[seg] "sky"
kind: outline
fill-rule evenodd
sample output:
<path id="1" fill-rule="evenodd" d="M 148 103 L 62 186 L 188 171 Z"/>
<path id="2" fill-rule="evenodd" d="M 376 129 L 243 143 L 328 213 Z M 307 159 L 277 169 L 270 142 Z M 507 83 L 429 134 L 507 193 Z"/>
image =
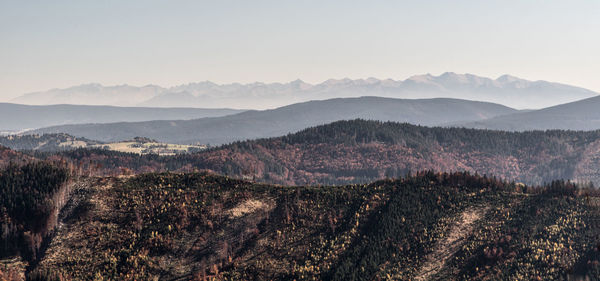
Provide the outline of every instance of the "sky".
<path id="1" fill-rule="evenodd" d="M 448 71 L 492 77 L 508 74 L 531 80 L 544 80 L 574 85 L 600 92 L 600 0 L 543 1 L 460 1 L 350 1 L 288 1 L 284 0 L 264 1 L 181 1 L 123 0 L 23 1 L 0 0 L 0 101 L 6 101 L 24 93 L 89 83 L 171 86 L 208 80 L 219 83 L 284 82 L 300 79 L 310 83 L 318 83 L 331 78 L 388 78 L 402 80 L 416 74 L 430 73 L 436 75 Z"/>

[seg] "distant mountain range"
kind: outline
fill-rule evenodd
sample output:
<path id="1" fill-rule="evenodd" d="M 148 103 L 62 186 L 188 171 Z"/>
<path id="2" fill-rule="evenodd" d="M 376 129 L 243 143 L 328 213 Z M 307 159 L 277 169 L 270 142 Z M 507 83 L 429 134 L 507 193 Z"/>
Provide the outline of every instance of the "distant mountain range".
<path id="1" fill-rule="evenodd" d="M 30 93 L 16 98 L 10 102 L 35 105 L 62 104 L 110 105 L 119 106 L 225 108 L 242 108 L 263 109 L 274 108 L 300 102 L 347 97 L 374 96 L 409 99 L 437 98 L 444 97 L 499 103 L 511 107 L 523 109 L 530 108 L 542 108 L 596 96 L 597 93 L 581 88 L 562 84 L 543 81 L 530 81 L 507 75 L 492 79 L 469 74 L 459 74 L 448 72 L 437 77 L 429 74 L 413 76 L 405 80 L 379 79 L 331 79 L 315 85 L 298 80 L 287 83 L 271 83 L 231 84 L 221 85 L 209 82 L 192 83 L 168 88 L 152 85 L 140 87 L 125 85 L 105 87 L 99 84 L 87 84 L 64 89 L 55 89 L 47 91 Z"/>
<path id="2" fill-rule="evenodd" d="M 600 129 L 600 96 L 579 101 L 551 107 L 539 110 L 522 112 L 501 116 L 497 116 L 489 119 L 465 123 L 456 125 L 472 128 L 481 128 L 499 130 L 516 131 L 539 130 L 555 129 L 574 130 L 595 130 Z"/>
<path id="3" fill-rule="evenodd" d="M 172 108 L 155 108 L 100 106 L 68 105 L 35 106 L 5 103 L 0 103 L 0 131 L 18 131 L 26 129 L 34 129 L 44 127 L 67 124 L 100 123 L 107 123 L 128 121 L 130 122 L 156 120 L 179 120 L 194 119 L 206 117 L 217 117 L 242 112 L 242 110 L 228 109 Z"/>
<path id="4" fill-rule="evenodd" d="M 140 136 L 153 138 L 163 142 L 182 143 L 222 144 L 240 140 L 279 136 L 306 128 L 341 120 L 349 120 L 359 118 L 372 120 L 404 122 L 428 126 L 460 127 L 512 131 L 547 130 L 551 129 L 574 130 L 600 130 L 600 96 L 537 110 L 517 110 L 497 104 L 444 98 L 436 99 L 407 100 L 376 97 L 345 98 L 299 103 L 271 110 L 257 111 L 248 111 L 220 117 L 188 120 L 163 120 L 139 122 L 127 122 L 100 124 L 88 124 L 53 126 L 33 131 L 35 133 L 64 133 L 96 140 L 113 142 Z"/>
<path id="5" fill-rule="evenodd" d="M 102 105 L 125 106 L 137 106 L 141 101 L 145 101 L 163 93 L 165 89 L 161 87 L 152 85 L 138 87 L 126 85 L 112 86 L 103 86 L 99 84 L 93 83 L 71 87 L 64 89 L 55 89 L 39 92 L 27 93 L 10 101 L 14 103 L 34 105 L 74 104 L 81 105 Z"/>
<path id="6" fill-rule="evenodd" d="M 363 97 L 359 98 L 342 98 L 319 101 L 304 102 L 270 110 L 258 111 L 248 111 L 228 116 L 187 120 L 168 120 L 137 122 L 125 122 L 105 124 L 92 124 L 53 126 L 32 131 L 32 133 L 66 133 L 73 136 L 108 142 L 119 141 L 140 136 L 152 138 L 162 142 L 187 144 L 191 143 L 214 144 L 222 144 L 241 140 L 279 136 L 298 131 L 308 127 L 320 125 L 336 121 L 360 118 L 365 119 L 402 122 L 429 126 L 443 125 L 449 122 L 464 123 L 518 112 L 517 110 L 498 104 L 445 98 L 433 99 L 411 100 L 374 97 Z"/>

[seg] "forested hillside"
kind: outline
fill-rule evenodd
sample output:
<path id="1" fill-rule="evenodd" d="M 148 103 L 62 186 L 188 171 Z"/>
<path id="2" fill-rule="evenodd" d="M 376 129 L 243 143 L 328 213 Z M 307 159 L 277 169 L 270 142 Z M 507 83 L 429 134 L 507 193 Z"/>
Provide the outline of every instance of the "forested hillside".
<path id="1" fill-rule="evenodd" d="M 76 191 L 78 200 L 68 208 L 74 210 L 51 242 L 43 258 L 30 274 L 39 277 L 60 277 L 64 280 L 154 280 L 348 280 L 537 280 L 564 279 L 570 276 L 588 276 L 596 281 L 600 273 L 598 246 L 600 203 L 594 190 L 582 189 L 568 182 L 555 182 L 544 187 L 530 187 L 465 173 L 422 172 L 402 179 L 379 181 L 369 184 L 332 187 L 284 187 L 259 184 L 206 174 L 147 174 L 132 178 L 98 178 Z"/>
<path id="2" fill-rule="evenodd" d="M 68 173 L 66 169 L 59 168 L 49 163 L 36 161 L 23 165 L 11 164 L 0 171 L 0 259 L 13 255 L 20 255 L 30 261 L 36 260 L 45 238 L 53 231 L 56 225 L 59 211 L 65 201 L 68 194 L 66 184 Z"/>
<path id="3" fill-rule="evenodd" d="M 0 146 L 0 168 L 1 168 L 12 162 L 15 162 L 19 163 L 27 161 L 32 159 L 32 157 L 5 147 L 1 145 Z"/>
<path id="4" fill-rule="evenodd" d="M 538 131 L 520 133 L 456 128 L 432 128 L 389 122 L 355 120 L 336 122 L 328 125 L 311 128 L 285 137 L 236 143 L 199 155 L 207 163 L 205 168 L 236 175 L 249 175 L 269 181 L 289 184 L 363 182 L 379 178 L 401 176 L 411 170 L 434 169 L 444 171 L 468 171 L 494 175 L 505 179 L 534 184 L 540 184 L 558 179 L 571 179 L 583 182 L 600 182 L 600 177 L 596 172 L 600 166 L 598 151 L 600 144 L 600 132 Z"/>
<path id="5" fill-rule="evenodd" d="M 600 131 L 581 132 L 567 131 L 536 131 L 520 133 L 456 128 L 423 127 L 399 123 L 355 120 L 337 122 L 327 125 L 310 128 L 297 133 L 275 138 L 238 142 L 194 154 L 163 157 L 152 155 L 141 156 L 98 150 L 79 150 L 64 152 L 57 155 L 37 155 L 44 158 L 69 159 L 99 175 L 159 171 L 183 171 L 208 170 L 227 175 L 264 182 L 284 184 L 329 184 L 364 183 L 379 179 L 399 177 L 412 170 L 434 169 L 441 171 L 467 171 L 491 175 L 528 184 L 542 184 L 553 180 L 568 179 L 583 183 L 600 184 Z"/>
<path id="6" fill-rule="evenodd" d="M 90 145 L 96 145 L 101 143 L 83 138 L 78 138 L 65 134 L 46 134 L 44 135 L 16 135 L 0 136 L 0 144 L 9 147 L 14 150 L 32 150 L 46 152 L 53 152 L 73 149 L 73 147 L 84 147 Z"/>

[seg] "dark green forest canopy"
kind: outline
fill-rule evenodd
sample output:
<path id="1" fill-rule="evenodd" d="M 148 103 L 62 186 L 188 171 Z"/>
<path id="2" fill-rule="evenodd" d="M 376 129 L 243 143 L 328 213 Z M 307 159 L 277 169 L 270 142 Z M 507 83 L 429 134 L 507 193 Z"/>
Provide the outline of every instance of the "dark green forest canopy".
<path id="1" fill-rule="evenodd" d="M 37 161 L 22 165 L 11 164 L 0 171 L 0 249 L 1 257 L 19 252 L 23 253 L 28 257 L 35 254 L 43 237 L 54 227 L 53 222 L 56 218 L 58 199 L 55 195 L 60 192 L 68 178 L 67 170 L 46 162 Z"/>

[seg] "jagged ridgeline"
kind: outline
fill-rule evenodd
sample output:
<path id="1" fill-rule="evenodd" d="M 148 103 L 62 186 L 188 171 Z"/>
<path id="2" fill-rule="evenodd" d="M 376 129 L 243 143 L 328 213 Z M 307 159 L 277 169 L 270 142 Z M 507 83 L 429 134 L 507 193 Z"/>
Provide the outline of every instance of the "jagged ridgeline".
<path id="1" fill-rule="evenodd" d="M 94 178 L 74 191 L 78 203 L 66 204 L 71 213 L 63 222 L 42 259 L 33 271 L 38 276 L 61 276 L 75 280 L 374 280 L 537 280 L 563 279 L 569 276 L 587 276 L 597 279 L 600 273 L 598 246 L 600 203 L 594 190 L 578 188 L 573 183 L 558 181 L 543 187 L 531 187 L 465 173 L 423 172 L 396 180 L 385 180 L 362 185 L 311 187 L 288 187 L 259 184 L 201 173 L 181 174 L 146 174 L 131 178 Z"/>

